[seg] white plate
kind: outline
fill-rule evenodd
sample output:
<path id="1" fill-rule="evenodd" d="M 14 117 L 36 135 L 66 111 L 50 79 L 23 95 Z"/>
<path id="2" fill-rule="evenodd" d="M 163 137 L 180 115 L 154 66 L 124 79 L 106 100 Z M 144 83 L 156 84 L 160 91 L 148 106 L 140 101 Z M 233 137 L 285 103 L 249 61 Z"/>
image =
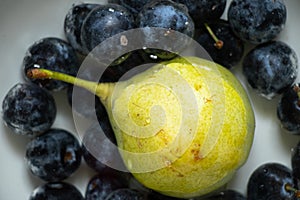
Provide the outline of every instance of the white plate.
<path id="1" fill-rule="evenodd" d="M 31 44 L 41 38 L 51 36 L 64 38 L 63 29 L 63 21 L 66 13 L 73 3 L 80 1 L 70 0 L 61 1 L 57 0 L 48 1 L 32 0 L 21 1 L 3 0 L 0 3 L 0 78 L 1 82 L 0 89 L 0 97 L 1 103 L 6 93 L 12 86 L 18 82 L 23 82 L 21 67 L 22 61 L 26 50 Z M 290 167 L 291 153 L 291 149 L 296 145 L 300 138 L 300 136 L 294 136 L 282 130 L 276 116 L 276 108 L 279 98 L 276 98 L 271 101 L 266 100 L 259 96 L 251 89 L 246 87 L 252 100 L 256 118 L 256 127 L 254 143 L 248 160 L 242 168 L 238 170 L 237 174 L 229 184 L 229 188 L 237 190 L 245 194 L 248 179 L 252 171 L 257 167 L 263 163 L 270 162 L 280 162 Z M 28 139 L 20 136 L 16 136 L 0 122 L 0 175 L 1 179 L 0 184 L 0 199 L 27 199 L 34 188 L 44 183 L 29 173 L 24 161 L 25 147 Z M 284 41 L 292 47 L 300 58 L 300 28 L 299 24 L 300 14 L 298 9 L 300 6 L 300 1 L 296 0 L 285 1 L 288 11 L 287 23 L 285 28 L 278 38 L 278 40 Z M 55 95 L 58 107 L 58 115 L 53 127 L 63 128 L 75 133 L 75 128 L 71 116 L 71 111 L 66 99 L 64 91 Z M 87 181 L 95 173 L 83 164 L 77 172 L 70 178 L 67 181 L 75 184 L 80 190 L 84 194 Z M 244 76 L 240 74 L 240 66 L 237 66 L 234 72 L 245 86 Z"/>

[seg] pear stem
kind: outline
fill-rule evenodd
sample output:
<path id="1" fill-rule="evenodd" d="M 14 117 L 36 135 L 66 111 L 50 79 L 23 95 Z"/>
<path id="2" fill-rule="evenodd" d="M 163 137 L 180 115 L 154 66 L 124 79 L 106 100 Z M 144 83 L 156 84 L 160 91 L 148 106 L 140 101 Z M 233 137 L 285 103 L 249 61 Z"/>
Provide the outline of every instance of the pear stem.
<path id="1" fill-rule="evenodd" d="M 285 187 L 286 190 L 292 192 L 294 192 L 295 196 L 297 199 L 300 198 L 300 191 L 297 189 L 288 184 L 286 184 Z"/>
<path id="2" fill-rule="evenodd" d="M 211 29 L 209 25 L 206 23 L 204 23 L 204 25 L 209 33 L 211 37 L 212 37 L 215 42 L 214 46 L 218 49 L 221 49 L 222 48 L 224 44 L 223 41 L 218 38 Z"/>
<path id="3" fill-rule="evenodd" d="M 53 79 L 58 80 L 78 86 L 86 89 L 92 93 L 97 95 L 104 104 L 106 103 L 106 99 L 111 95 L 113 88 L 115 84 L 113 83 L 99 83 L 82 79 L 66 74 L 59 72 L 39 68 L 35 68 L 33 69 L 29 69 L 27 72 L 27 77 L 31 78 L 32 79 Z"/>

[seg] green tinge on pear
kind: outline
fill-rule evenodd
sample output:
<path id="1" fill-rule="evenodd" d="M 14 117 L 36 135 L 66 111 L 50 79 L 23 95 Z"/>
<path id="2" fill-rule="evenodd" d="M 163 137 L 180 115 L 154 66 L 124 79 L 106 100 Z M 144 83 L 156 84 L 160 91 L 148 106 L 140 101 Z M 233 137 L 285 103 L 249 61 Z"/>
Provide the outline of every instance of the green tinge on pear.
<path id="1" fill-rule="evenodd" d="M 121 82 L 115 85 L 116 90 L 106 103 L 108 108 L 111 122 L 115 128 L 115 133 L 120 151 L 126 165 L 138 180 L 147 187 L 170 196 L 187 198 L 206 194 L 219 188 L 225 184 L 231 179 L 235 172 L 247 159 L 252 143 L 255 125 L 254 115 L 246 93 L 237 79 L 226 69 L 214 63 L 194 57 L 186 58 L 181 58 L 157 65 L 125 82 Z"/>
<path id="2" fill-rule="evenodd" d="M 58 73 L 45 70 L 29 71 L 28 76 L 35 78 L 53 78 L 78 85 L 96 93 L 106 108 L 116 137 L 120 153 L 129 171 L 145 186 L 163 194 L 183 198 L 188 198 L 207 194 L 223 186 L 233 177 L 235 172 L 244 164 L 248 157 L 253 140 L 255 125 L 254 114 L 247 95 L 240 83 L 231 72 L 219 65 L 209 61 L 194 57 L 185 57 L 158 64 L 126 81 L 117 83 L 94 83 Z"/>

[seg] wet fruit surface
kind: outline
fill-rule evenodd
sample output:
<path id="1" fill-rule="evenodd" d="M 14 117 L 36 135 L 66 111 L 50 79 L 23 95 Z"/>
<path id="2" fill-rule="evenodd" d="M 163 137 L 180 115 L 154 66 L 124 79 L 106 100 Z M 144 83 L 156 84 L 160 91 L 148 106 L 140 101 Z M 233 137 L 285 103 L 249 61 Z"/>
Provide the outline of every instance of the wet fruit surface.
<path id="1" fill-rule="evenodd" d="M 82 43 L 86 48 L 90 52 L 98 45 L 106 39 L 114 35 L 130 29 L 134 28 L 134 20 L 132 15 L 127 9 L 122 6 L 115 4 L 108 4 L 99 6 L 90 12 L 85 19 L 82 25 L 81 34 L 81 39 Z"/>
<path id="2" fill-rule="evenodd" d="M 203 24 L 200 28 L 195 31 L 195 35 L 194 37 L 197 42 L 208 52 L 211 57 L 213 61 L 229 69 L 230 69 L 237 65 L 241 60 L 244 53 L 244 44 L 241 39 L 236 36 L 232 31 L 229 25 L 228 21 L 218 20 L 220 21 L 216 21 L 208 23 L 207 24 L 214 33 L 217 38 L 223 43 L 219 47 L 217 43 L 212 37 L 207 29 Z"/>
<path id="3" fill-rule="evenodd" d="M 78 58 L 74 50 L 69 43 L 59 38 L 47 37 L 48 38 L 43 38 L 35 42 L 28 49 L 25 56 L 23 61 L 23 65 L 25 77 L 28 69 L 35 68 L 41 68 L 50 69 L 66 73 L 72 75 L 76 75 L 80 65 Z M 52 91 L 62 90 L 66 88 L 67 84 L 60 81 L 50 80 L 31 80 L 27 79 L 27 80 L 45 88 Z"/>
<path id="4" fill-rule="evenodd" d="M 229 6 L 228 15 L 228 19 L 231 26 L 234 32 L 243 40 L 248 42 L 257 44 L 265 42 L 270 41 L 276 37 L 282 31 L 284 27 L 286 22 L 287 12 L 285 2 L 281 0 L 233 0 Z"/>
<path id="5" fill-rule="evenodd" d="M 225 190 L 218 192 L 215 194 L 214 194 L 207 198 L 202 199 L 204 200 L 245 200 L 247 199 L 244 195 L 237 191 L 233 190 L 232 190 L 228 189 L 230 190 Z"/>
<path id="6" fill-rule="evenodd" d="M 248 53 L 245 57 L 243 61 L 243 72 L 248 81 L 252 88 L 256 89 L 259 93 L 265 97 L 270 99 L 279 94 L 280 94 L 296 80 L 298 73 L 298 59 L 296 54 L 293 49 L 291 49 L 289 45 L 279 41 L 273 41 L 271 42 L 265 43 L 257 46 Z"/>
<path id="7" fill-rule="evenodd" d="M 247 199 L 252 200 L 257 200 L 276 199 L 280 200 L 281 199 L 288 199 L 295 200 L 297 199 L 294 192 L 289 190 L 288 187 L 295 187 L 293 180 L 292 174 L 292 170 L 285 166 L 281 164 L 277 163 L 268 163 L 262 165 L 255 170 L 251 175 L 248 184 L 247 195 Z"/>
<path id="8" fill-rule="evenodd" d="M 297 110 L 295 93 L 286 95 L 288 87 L 279 95 L 274 96 L 271 101 L 260 99 L 253 91 L 253 87 L 247 87 L 247 82 L 245 74 L 241 74 L 241 62 L 231 69 L 243 82 L 250 94 L 257 120 L 257 128 L 255 141 L 249 161 L 240 169 L 227 188 L 237 189 L 233 192 L 226 190 L 213 194 L 212 198 L 218 198 L 243 199 L 238 192 L 239 191 L 246 195 L 246 186 L 251 173 L 264 161 L 280 161 L 289 167 L 291 160 L 294 185 L 285 185 L 284 191 L 290 194 L 299 194 L 299 177 L 298 162 L 299 158 L 298 147 L 298 136 L 289 133 L 296 133 L 297 126 L 293 121 L 296 117 Z M 71 46 L 71 39 L 64 34 L 64 19 L 69 9 L 73 8 L 75 2 L 63 1 L 58 2 L 30 0 L 25 2 L 18 2 L 17 7 L 14 1 L 5 1 L 0 8 L 1 14 L 0 49 L 2 66 L 0 76 L 2 83 L 0 89 L 3 100 L 8 90 L 17 82 L 22 81 L 23 72 L 20 68 L 27 49 L 32 44 L 42 38 L 51 37 L 59 37 L 69 42 Z M 1 166 L 2 187 L 0 187 L 0 199 L 28 199 L 29 195 L 36 196 L 39 192 L 34 189 L 46 182 L 31 175 L 24 164 L 24 156 L 27 143 L 34 139 L 14 134 L 10 134 L 12 130 L 2 125 L 0 137 L 0 152 L 5 161 Z M 297 55 L 299 51 L 298 44 L 299 27 L 298 22 L 298 14 L 299 2 L 296 0 L 284 1 L 288 9 L 287 29 L 281 31 L 273 40 L 283 41 L 295 50 Z M 51 91 L 58 106 L 57 120 L 53 124 L 54 128 L 63 128 L 77 135 L 72 119 L 71 109 L 75 110 L 75 107 L 69 108 L 66 91 L 55 92 L 62 89 L 54 89 Z M 96 172 L 93 166 L 98 164 L 88 152 L 87 157 L 80 165 L 78 172 L 64 180 L 79 188 L 84 195 L 89 180 L 97 172 L 102 171 L 101 166 Z M 106 76 L 100 81 L 110 81 L 115 80 L 132 68 L 126 65 L 135 62 L 140 63 L 140 58 L 131 60 L 124 56 L 124 63 L 108 70 Z M 156 200 L 165 199 L 177 199 L 172 197 L 162 195 L 135 184 L 129 186 L 130 189 L 134 188 L 147 193 L 147 198 Z M 275 187 L 263 187 L 266 194 L 275 188 L 276 193 L 283 187 L 278 187 L 283 177 L 276 172 L 278 182 L 271 185 Z M 155 63 L 165 59 L 165 54 L 160 58 L 152 52 L 148 54 L 141 54 L 146 60 L 151 59 Z M 84 121 L 94 107 L 84 106 L 77 110 L 81 115 Z M 276 16 L 281 10 L 272 10 L 270 19 L 261 28 L 274 24 L 272 20 L 279 20 Z M 107 117 L 100 112 L 97 116 L 104 129 L 107 129 Z M 65 195 L 70 194 L 67 188 L 66 190 L 56 191 L 59 196 L 65 199 L 71 199 Z M 255 42 L 247 41 L 245 52 L 249 52 L 257 44 L 247 44 L 248 42 L 255 43 L 259 40 L 256 35 Z M 60 184 L 46 184 L 51 188 L 65 188 L 60 182 L 54 182 Z M 286 196 L 279 194 L 270 198 L 294 199 L 294 196 Z M 57 55 L 53 56 L 42 56 L 43 62 L 47 59 L 50 64 Z M 23 117 L 26 124 L 35 114 L 29 111 L 27 117 Z M 140 4 L 147 4 L 145 0 L 131 2 L 134 8 Z M 131 0 L 112 0 L 110 2 L 130 4 Z M 79 9 L 77 14 L 83 16 L 88 13 Z M 93 163 L 88 168 L 85 162 L 90 159 Z M 97 141 L 93 141 L 90 136 L 89 141 L 97 147 Z M 271 33 L 274 28 L 267 28 L 265 33 Z M 280 113 L 281 117 L 276 116 L 276 105 Z M 277 0 L 267 2 L 276 4 L 282 2 Z M 199 158 L 197 151 L 194 151 L 194 158 Z M 192 1 L 181 1 L 189 8 L 188 3 Z M 202 9 L 215 10 L 212 8 L 203 6 Z M 74 192 L 71 196 L 75 199 L 78 193 Z M 250 3 L 258 3 L 267 1 L 253 1 Z M 18 179 L 18 190 L 16 193 L 16 183 Z M 269 38 L 269 36 L 259 33 L 265 38 Z M 83 135 L 78 135 L 81 143 Z M 259 15 L 256 9 L 252 14 Z M 199 0 L 193 4 L 205 2 Z M 97 3 L 106 3 L 101 1 L 93 1 Z M 104 51 L 110 53 L 109 47 Z M 285 178 L 290 179 L 289 172 Z M 126 179 L 123 183 L 128 187 Z M 196 22 L 195 26 L 199 26 L 199 21 Z M 292 127 L 289 132 L 286 127 Z M 269 6 L 270 11 L 275 7 Z M 83 93 L 79 99 L 87 94 Z M 84 17 L 78 20 L 83 22 Z M 47 198 L 42 195 L 42 200 Z M 212 24 L 211 20 L 206 24 Z M 132 12 L 133 17 L 137 15 Z M 213 0 L 206 3 L 213 3 Z M 228 6 L 231 1 L 227 1 Z M 48 114 L 45 110 L 44 115 Z M 82 195 L 77 196 L 81 199 Z M 78 40 L 78 31 L 76 35 Z M 285 113 L 294 113 L 289 115 Z M 248 9 L 246 5 L 244 9 Z M 47 196 L 51 196 L 50 192 Z"/>
<path id="9" fill-rule="evenodd" d="M 177 31 L 190 37 L 193 37 L 195 28 L 194 22 L 188 13 L 187 7 L 169 0 L 155 0 L 145 5 L 136 18 L 137 28 L 144 28 L 143 31 L 144 36 L 143 39 L 143 44 L 145 48 L 150 48 L 145 51 L 148 53 L 153 53 L 159 57 L 165 59 L 169 59 L 175 57 L 175 53 L 174 55 L 173 52 L 178 53 L 183 49 L 187 47 L 188 43 L 182 38 L 174 36 L 175 39 L 173 44 L 167 43 L 163 41 L 162 42 L 161 31 L 156 31 L 148 27 L 153 27 L 165 29 L 165 36 L 172 39 L 173 31 Z M 159 43 L 166 48 L 154 49 L 150 47 L 157 46 L 156 43 Z M 178 38 L 183 39 L 178 41 L 177 37 Z M 166 51 L 171 48 L 170 52 Z M 178 47 L 173 49 L 170 47 Z"/>
<path id="10" fill-rule="evenodd" d="M 131 189 L 119 189 L 114 191 L 107 196 L 106 200 L 144 200 L 146 197 L 146 195 L 140 191 Z"/>
<path id="11" fill-rule="evenodd" d="M 85 200 L 80 192 L 75 186 L 65 182 L 51 182 L 40 186 L 35 189 L 32 193 L 29 198 L 29 200 L 64 200 L 68 199 L 77 200 Z"/>
<path id="12" fill-rule="evenodd" d="M 77 51 L 82 54 L 87 54 L 88 50 L 83 47 L 81 40 L 81 30 L 83 22 L 90 11 L 99 5 L 100 4 L 94 4 L 80 3 L 82 4 L 73 5 L 73 6 L 68 12 L 65 18 L 64 25 L 64 31 L 67 39 L 70 43 L 71 46 Z"/>
<path id="13" fill-rule="evenodd" d="M 72 134 L 67 131 L 60 129 L 51 129 L 43 134 L 38 136 L 28 143 L 26 150 L 26 160 L 29 168 L 32 174 L 46 181 L 60 181 L 65 179 L 72 175 L 79 167 L 81 163 L 81 158 L 82 154 L 80 145 L 76 138 Z"/>
<path id="14" fill-rule="evenodd" d="M 296 84 L 291 85 L 282 95 L 277 107 L 277 114 L 278 118 L 280 121 L 283 128 L 290 132 L 294 134 L 300 134 L 300 92 L 299 83 L 294 83 Z"/>
<path id="15" fill-rule="evenodd" d="M 119 4 L 123 6 L 129 10 L 132 14 L 136 15 L 142 10 L 143 6 L 150 2 L 152 0 L 108 0 L 109 3 L 114 3 Z"/>
<path id="16" fill-rule="evenodd" d="M 204 22 L 208 22 L 216 20 L 220 18 L 225 10 L 226 5 L 227 1 L 225 0 L 208 0 L 210 1 L 204 0 L 176 0 L 174 1 L 185 5 L 186 5 L 189 11 L 190 16 L 191 16 L 195 23 L 196 28 L 197 27 L 201 27 Z"/>
<path id="17" fill-rule="evenodd" d="M 6 95 L 2 103 L 2 109 L 3 119 L 6 125 L 16 133 L 16 134 L 32 136 L 37 135 L 46 131 L 52 126 L 56 117 L 56 112 L 57 110 L 55 101 L 52 95 L 47 91 L 41 88 L 36 85 L 28 83 L 18 83 L 9 90 Z"/>
<path id="18" fill-rule="evenodd" d="M 86 192 L 85 196 L 86 200 L 105 200 L 111 193 L 111 192 L 116 190 L 122 188 L 128 187 L 124 181 L 116 172 L 113 171 L 107 172 L 93 176 L 87 185 Z"/>

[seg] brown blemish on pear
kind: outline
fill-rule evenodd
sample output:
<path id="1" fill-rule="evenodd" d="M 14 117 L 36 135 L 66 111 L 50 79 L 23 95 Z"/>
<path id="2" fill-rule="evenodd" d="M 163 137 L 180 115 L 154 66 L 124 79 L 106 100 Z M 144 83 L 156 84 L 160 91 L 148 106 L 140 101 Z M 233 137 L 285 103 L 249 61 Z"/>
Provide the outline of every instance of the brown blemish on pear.
<path id="1" fill-rule="evenodd" d="M 157 155 L 164 166 L 154 171 L 133 172 L 135 178 L 147 187 L 167 195 L 182 198 L 189 198 L 206 194 L 223 186 L 232 178 L 236 170 L 244 164 L 249 154 L 253 139 L 255 124 L 254 114 L 247 95 L 237 79 L 226 69 L 214 63 L 198 58 L 188 58 L 189 62 L 180 58 L 165 63 L 161 66 L 156 66 L 134 77 L 127 82 L 122 83 L 122 87 L 114 98 L 110 99 L 117 84 L 98 84 L 53 72 L 41 70 L 28 72 L 28 76 L 35 78 L 51 78 L 68 82 L 83 87 L 96 94 L 104 104 L 111 117 L 114 108 L 114 113 L 121 116 L 126 110 L 123 105 L 127 100 L 129 89 L 137 89 L 150 79 L 155 81 L 155 78 L 160 76 L 167 81 L 179 82 L 173 78 L 180 76 L 195 91 L 194 95 L 198 102 L 200 113 L 197 127 L 192 127 L 196 132 L 195 137 L 182 156 L 177 154 L 184 148 L 184 137 L 175 143 L 179 145 L 162 155 Z M 118 124 L 111 118 L 119 147 L 132 148 L 124 150 L 136 153 L 145 153 L 145 149 L 156 150 L 166 147 L 173 142 L 178 126 L 167 121 L 167 125 L 162 127 L 151 137 L 138 139 L 130 135 L 126 131 L 118 129 Z M 170 91 L 161 89 L 157 92 L 158 86 L 153 88 L 151 96 L 148 92 L 140 92 L 136 99 L 144 98 L 141 105 L 152 105 L 154 100 L 164 106 L 169 117 L 174 123 L 178 122 L 181 106 L 176 104 L 176 98 L 169 98 L 165 94 Z M 128 168 L 133 171 L 136 166 L 146 169 L 156 161 L 144 159 L 143 163 L 125 154 L 123 158 Z M 146 125 L 146 118 L 150 109 L 140 109 L 130 116 L 141 124 Z M 176 71 L 177 76 L 167 76 L 167 70 Z M 223 105 L 223 110 L 219 110 L 213 115 L 213 109 Z M 191 129 L 185 129 L 185 136 L 190 135 Z M 129 118 L 122 118 L 122 123 L 127 123 Z M 138 108 L 138 102 L 132 109 Z M 115 107 L 118 102 L 120 107 Z M 166 102 L 166 99 L 174 103 Z M 133 99 L 132 105 L 136 102 Z M 176 158 L 173 163 L 172 158 Z"/>

